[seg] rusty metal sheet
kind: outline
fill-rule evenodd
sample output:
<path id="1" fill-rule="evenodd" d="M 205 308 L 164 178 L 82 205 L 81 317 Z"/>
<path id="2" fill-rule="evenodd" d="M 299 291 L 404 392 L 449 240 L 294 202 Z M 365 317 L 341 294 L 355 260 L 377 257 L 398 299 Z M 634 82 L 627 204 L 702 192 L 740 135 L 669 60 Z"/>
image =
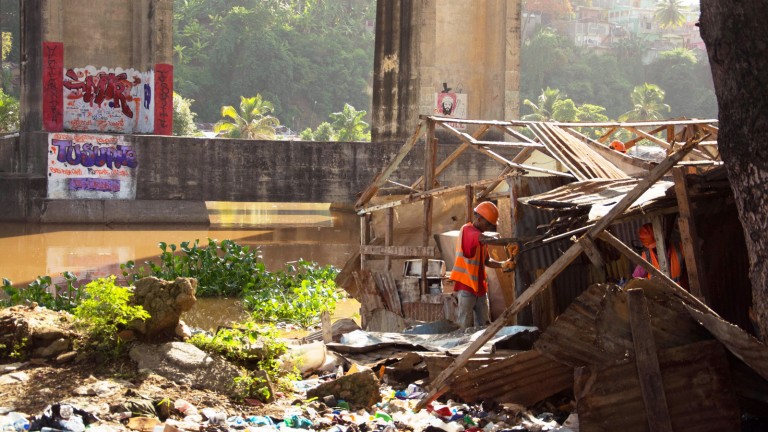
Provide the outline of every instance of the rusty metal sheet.
<path id="1" fill-rule="evenodd" d="M 756 372 L 765 379 L 768 379 L 768 347 L 740 328 L 723 320 L 716 316 L 699 311 L 687 306 L 686 307 L 690 315 L 708 330 L 731 352 L 749 366 Z"/>
<path id="2" fill-rule="evenodd" d="M 619 363 L 633 356 L 634 350 L 628 316 L 626 292 L 616 285 L 610 284 L 596 284 L 591 286 L 570 305 L 541 336 L 534 346 L 548 356 L 562 363 L 575 367 L 593 365 L 606 365 Z M 626 285 L 625 289 L 642 288 L 647 298 L 656 346 L 661 349 L 684 345 L 712 338 L 709 334 L 688 315 L 683 305 L 666 287 L 653 281 L 645 279 L 634 279 Z"/>
<path id="3" fill-rule="evenodd" d="M 534 133 L 539 140 L 547 149 L 552 156 L 568 167 L 569 171 L 580 180 L 599 178 L 618 179 L 628 178 L 628 175 L 583 142 L 576 138 L 564 129 L 551 123 L 542 122 L 527 124 L 529 130 Z"/>
<path id="4" fill-rule="evenodd" d="M 522 203 L 542 208 L 558 210 L 575 210 L 580 214 L 589 213 L 588 221 L 595 221 L 604 215 L 630 191 L 635 187 L 640 180 L 636 179 L 617 180 L 595 179 L 577 182 L 562 186 L 547 192 L 532 196 L 518 199 Z M 641 210 L 647 211 L 650 206 L 676 205 L 675 196 L 666 191 L 674 188 L 674 182 L 660 180 L 653 185 L 628 208 L 625 214 L 631 214 Z"/>
<path id="5" fill-rule="evenodd" d="M 543 356 L 541 352 L 534 349 L 516 354 L 508 358 L 490 364 L 456 378 L 451 385 L 451 392 L 456 394 L 466 402 L 495 401 L 502 403 L 516 403 L 525 406 L 529 406 L 561 391 L 571 388 L 573 384 L 573 369 Z"/>
<path id="6" fill-rule="evenodd" d="M 673 430 L 680 431 L 702 432 L 740 431 L 740 410 L 730 378 L 729 368 L 724 348 L 716 341 L 705 341 L 660 351 L 658 355 L 664 390 Z M 577 369 L 574 387 L 581 430 L 599 431 L 645 432 L 649 430 L 646 410 L 644 405 L 635 363 L 631 359 L 618 365 Z"/>
<path id="7" fill-rule="evenodd" d="M 444 318 L 443 305 L 442 303 L 407 302 L 402 304 L 403 315 L 405 318 L 409 318 L 421 321 L 431 322 L 440 320 Z"/>

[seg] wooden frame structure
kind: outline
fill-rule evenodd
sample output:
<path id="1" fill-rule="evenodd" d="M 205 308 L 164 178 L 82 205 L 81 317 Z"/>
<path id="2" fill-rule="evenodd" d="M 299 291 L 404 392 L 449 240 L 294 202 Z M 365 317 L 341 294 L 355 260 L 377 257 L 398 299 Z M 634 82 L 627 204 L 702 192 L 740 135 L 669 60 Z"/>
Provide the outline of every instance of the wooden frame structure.
<path id="1" fill-rule="evenodd" d="M 366 269 L 366 260 L 373 256 L 384 256 L 386 272 L 391 271 L 391 258 L 420 258 L 422 262 L 421 293 L 426 293 L 426 276 L 428 259 L 437 257 L 437 248 L 430 245 L 432 234 L 432 215 L 433 197 L 465 190 L 467 220 L 471 220 L 474 203 L 484 200 L 506 178 L 522 175 L 530 172 L 579 180 L 600 179 L 626 179 L 631 177 L 607 159 L 618 158 L 647 172 L 653 165 L 619 154 L 605 144 L 621 130 L 633 137 L 624 144 L 629 148 L 646 139 L 662 147 L 669 153 L 687 145 L 695 134 L 703 131 L 707 136 L 686 152 L 687 164 L 720 164 L 716 145 L 717 129 L 716 120 L 679 120 L 659 122 L 603 123 L 565 123 L 551 122 L 467 120 L 434 116 L 421 116 L 419 126 L 391 161 L 362 193 L 355 206 L 361 222 L 361 245 L 360 254 L 361 268 Z M 460 157 L 462 153 L 470 149 L 484 154 L 501 167 L 498 176 L 490 179 L 478 179 L 468 184 L 438 186 L 436 178 Z M 393 207 L 423 201 L 423 225 L 421 246 L 397 246 L 393 244 L 394 233 Z M 423 140 L 424 146 L 424 174 L 413 182 L 391 179 L 402 161 Z M 387 183 L 403 187 L 410 192 L 403 198 L 376 205 L 369 204 Z M 437 161 L 438 127 L 457 139 L 460 143 L 443 161 Z M 524 163 L 536 150 L 548 155 L 569 172 L 553 171 Z M 371 213 L 385 211 L 384 245 L 371 245 Z M 491 141 L 482 139 L 491 131 L 501 132 L 506 141 Z M 603 131 L 598 138 L 593 139 L 584 134 L 586 128 Z M 500 154 L 504 150 L 519 150 L 515 156 L 508 158 Z M 588 253 L 591 258 L 599 261 L 599 255 Z M 459 127 L 475 130 L 471 133 L 461 131 Z M 685 197 L 685 191 L 679 190 L 680 197 Z M 688 223 L 686 227 L 693 230 L 693 223 Z M 665 139 L 655 136 L 662 133 Z M 689 279 L 699 281 L 697 276 Z"/>

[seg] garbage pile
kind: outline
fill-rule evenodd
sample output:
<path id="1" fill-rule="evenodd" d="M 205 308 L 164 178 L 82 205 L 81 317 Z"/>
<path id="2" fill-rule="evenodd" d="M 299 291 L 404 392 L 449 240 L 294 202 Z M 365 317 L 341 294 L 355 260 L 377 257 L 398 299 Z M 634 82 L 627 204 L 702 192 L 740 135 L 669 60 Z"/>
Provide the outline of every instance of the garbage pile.
<path id="1" fill-rule="evenodd" d="M 543 411 L 535 414 L 521 406 L 513 404 L 498 405 L 491 408 L 454 402 L 429 404 L 426 410 L 414 412 L 413 408 L 422 391 L 418 386 L 410 386 L 407 390 L 395 391 L 384 385 L 380 402 L 366 409 L 352 410 L 348 401 L 328 398 L 286 408 L 282 417 L 259 415 L 242 416 L 209 408 L 199 408 L 182 399 L 174 401 L 168 417 L 164 419 L 162 413 L 131 413 L 126 406 L 114 405 L 103 420 L 78 407 L 66 404 L 54 404 L 47 407 L 43 413 L 32 417 L 13 411 L 0 414 L 0 430 L 12 432 L 36 431 L 49 432 L 104 432 L 130 430 L 145 432 L 211 431 L 305 431 L 309 430 L 342 432 L 353 431 L 444 431 L 448 432 L 537 431 L 579 431 L 576 415 L 554 408 L 554 412 Z"/>

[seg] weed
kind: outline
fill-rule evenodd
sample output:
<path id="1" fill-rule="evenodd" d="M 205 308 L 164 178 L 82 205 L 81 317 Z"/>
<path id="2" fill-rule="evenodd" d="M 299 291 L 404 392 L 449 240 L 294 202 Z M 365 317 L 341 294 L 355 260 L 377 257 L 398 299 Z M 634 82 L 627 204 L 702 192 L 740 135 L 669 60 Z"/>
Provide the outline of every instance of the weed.
<path id="1" fill-rule="evenodd" d="M 138 319 L 144 320 L 150 317 L 149 313 L 141 306 L 131 306 L 127 304 L 132 294 L 130 288 L 115 285 L 115 275 L 107 278 L 101 278 L 91 282 L 85 286 L 85 297 L 74 310 L 75 324 L 80 328 L 86 330 L 88 338 L 87 344 L 98 353 L 105 354 L 110 357 L 114 357 L 120 353 L 121 343 L 117 335 L 118 331 L 127 324 Z"/>
<path id="2" fill-rule="evenodd" d="M 29 345 L 27 337 L 22 337 L 22 338 L 9 341 L 10 345 L 2 343 L 0 343 L 0 359 L 9 359 L 15 361 L 22 361 L 26 360 L 29 353 Z"/>
<path id="3" fill-rule="evenodd" d="M 51 276 L 39 276 L 25 288 L 17 288 L 13 286 L 11 281 L 4 278 L 2 288 L 8 298 L 7 300 L 0 301 L 0 306 L 10 306 L 27 303 L 36 303 L 41 306 L 54 310 L 62 310 L 70 312 L 78 305 L 83 296 L 83 288 L 75 286 L 77 278 L 72 272 L 64 272 L 63 275 L 66 282 L 64 286 L 53 284 Z"/>

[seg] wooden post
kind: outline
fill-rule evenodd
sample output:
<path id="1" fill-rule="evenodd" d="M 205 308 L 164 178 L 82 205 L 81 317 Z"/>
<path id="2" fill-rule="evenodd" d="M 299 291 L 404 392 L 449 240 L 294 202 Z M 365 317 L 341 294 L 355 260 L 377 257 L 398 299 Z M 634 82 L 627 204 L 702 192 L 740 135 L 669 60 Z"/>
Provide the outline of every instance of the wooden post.
<path id="1" fill-rule="evenodd" d="M 360 231 L 361 252 L 360 255 L 360 269 L 364 270 L 366 266 L 366 255 L 363 251 L 362 246 L 368 246 L 370 239 L 370 226 L 371 216 L 370 212 L 360 216 L 360 224 L 361 222 Z"/>
<path id="2" fill-rule="evenodd" d="M 465 223 L 472 222 L 474 217 L 474 204 L 473 187 L 470 185 L 466 185 L 465 190 L 466 217 Z"/>
<path id="3" fill-rule="evenodd" d="M 705 289 L 706 281 L 703 276 L 702 259 L 696 227 L 694 218 L 692 213 L 690 199 L 688 191 L 684 168 L 677 167 L 673 169 L 674 180 L 679 212 L 679 224 L 682 241 L 683 251 L 691 293 L 706 302 L 708 291 Z"/>
<path id="4" fill-rule="evenodd" d="M 635 360 L 640 386 L 650 431 L 669 432 L 673 431 L 662 380 L 646 299 L 642 289 L 632 289 L 627 292 L 628 300 L 629 318 L 635 352 Z"/>
<path id="5" fill-rule="evenodd" d="M 427 126 L 427 136 L 425 141 L 424 172 L 424 191 L 427 192 L 434 186 L 435 176 L 434 177 L 437 151 L 437 140 L 435 137 L 435 121 L 429 119 Z M 432 222 L 433 198 L 430 196 L 424 200 L 423 206 L 424 212 L 424 220 L 422 246 L 427 247 L 431 241 Z M 422 258 L 421 279 L 421 294 L 428 294 L 428 281 L 427 279 L 429 258 Z"/>
<path id="6" fill-rule="evenodd" d="M 385 242 L 385 246 L 393 246 L 393 232 L 394 208 L 390 207 L 385 210 L 386 214 Z M 391 270 L 391 255 L 385 255 L 385 271 L 388 272 Z"/>
<path id="7" fill-rule="evenodd" d="M 587 256 L 591 262 L 596 268 L 600 278 L 600 281 L 603 282 L 606 280 L 606 269 L 605 262 L 602 257 L 599 250 L 592 239 L 587 236 L 584 240 L 584 251 Z"/>

